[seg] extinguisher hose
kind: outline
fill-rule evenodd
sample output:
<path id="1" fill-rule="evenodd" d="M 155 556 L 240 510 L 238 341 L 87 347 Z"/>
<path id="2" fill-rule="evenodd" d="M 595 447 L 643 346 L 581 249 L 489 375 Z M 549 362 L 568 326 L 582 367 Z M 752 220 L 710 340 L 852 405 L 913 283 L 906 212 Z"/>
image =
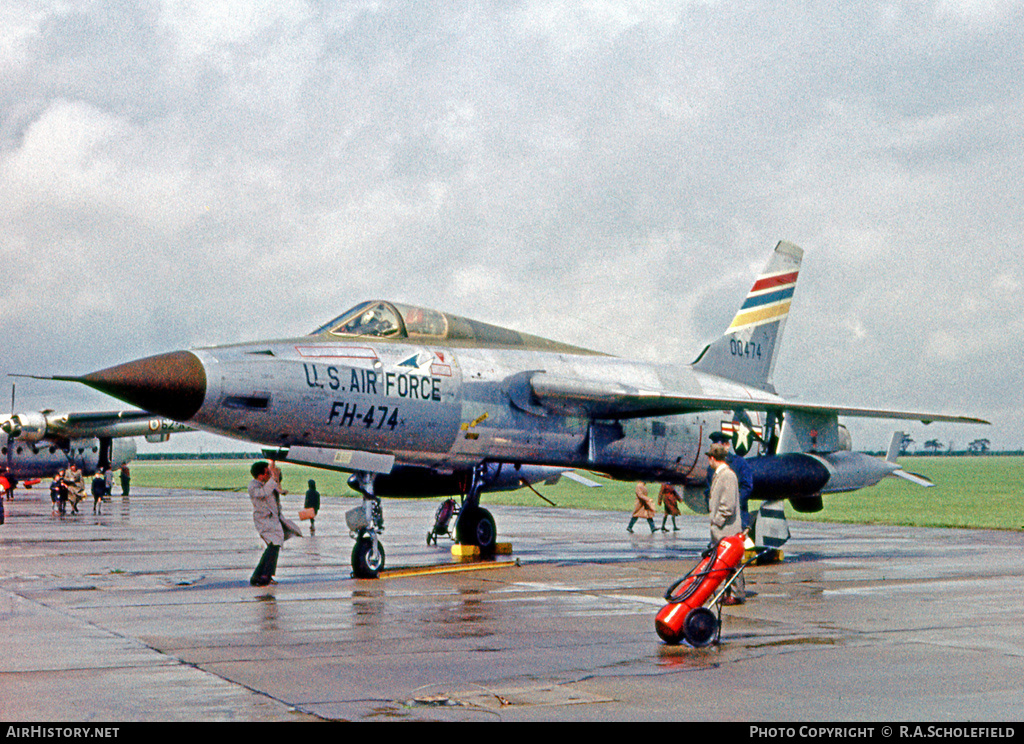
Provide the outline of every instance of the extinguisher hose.
<path id="1" fill-rule="evenodd" d="M 714 570 L 720 571 L 724 569 L 714 569 L 715 560 L 708 560 L 703 570 L 695 574 L 700 564 L 672 584 L 666 591 L 664 596 L 665 600 L 671 603 L 679 603 L 687 600 Z M 701 555 L 702 559 L 707 559 L 717 555 L 719 542 L 707 548 Z M 672 594 L 683 582 L 693 579 L 689 586 L 677 597 Z"/>

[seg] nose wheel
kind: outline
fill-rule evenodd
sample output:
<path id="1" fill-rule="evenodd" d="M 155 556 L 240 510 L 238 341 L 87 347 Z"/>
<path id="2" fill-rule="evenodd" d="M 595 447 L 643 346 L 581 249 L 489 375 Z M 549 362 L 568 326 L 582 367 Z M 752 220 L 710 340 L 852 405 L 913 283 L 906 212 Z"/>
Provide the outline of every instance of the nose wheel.
<path id="1" fill-rule="evenodd" d="M 354 476 L 355 480 L 355 487 L 363 493 L 363 504 L 346 512 L 346 523 L 355 539 L 351 557 L 352 570 L 355 578 L 368 579 L 377 578 L 385 563 L 385 551 L 378 534 L 384 530 L 383 512 L 380 501 L 374 494 L 374 473 L 359 473 Z"/>
<path id="2" fill-rule="evenodd" d="M 385 563 L 385 551 L 383 546 L 374 534 L 363 531 L 357 538 L 353 548 L 351 557 L 353 574 L 356 578 L 377 578 Z"/>

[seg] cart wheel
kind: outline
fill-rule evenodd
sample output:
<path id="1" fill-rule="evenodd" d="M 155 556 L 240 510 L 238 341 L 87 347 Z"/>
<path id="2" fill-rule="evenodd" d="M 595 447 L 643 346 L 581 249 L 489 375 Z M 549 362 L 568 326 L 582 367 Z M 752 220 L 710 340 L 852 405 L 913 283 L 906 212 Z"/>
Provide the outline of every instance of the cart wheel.
<path id="1" fill-rule="evenodd" d="M 377 578 L 385 563 L 385 553 L 383 545 L 378 541 L 377 546 L 377 551 L 374 551 L 373 539 L 364 536 L 359 538 L 354 545 L 351 558 L 352 559 L 353 575 L 357 578 Z"/>
<path id="2" fill-rule="evenodd" d="M 684 619 L 683 632 L 685 639 L 692 647 L 699 648 L 708 645 L 714 638 L 718 630 L 718 621 L 715 615 L 710 609 L 703 607 L 691 609 Z"/>

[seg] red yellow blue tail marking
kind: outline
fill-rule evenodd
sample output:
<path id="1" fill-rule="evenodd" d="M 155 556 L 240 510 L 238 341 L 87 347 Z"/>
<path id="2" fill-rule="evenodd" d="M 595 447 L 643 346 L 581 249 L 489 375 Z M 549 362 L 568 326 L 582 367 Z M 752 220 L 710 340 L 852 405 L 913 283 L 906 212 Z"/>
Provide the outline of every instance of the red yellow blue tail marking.
<path id="1" fill-rule="evenodd" d="M 765 274 L 757 279 L 742 306 L 727 330 L 730 333 L 782 320 L 788 315 L 799 271 L 787 271 L 775 274 Z"/>

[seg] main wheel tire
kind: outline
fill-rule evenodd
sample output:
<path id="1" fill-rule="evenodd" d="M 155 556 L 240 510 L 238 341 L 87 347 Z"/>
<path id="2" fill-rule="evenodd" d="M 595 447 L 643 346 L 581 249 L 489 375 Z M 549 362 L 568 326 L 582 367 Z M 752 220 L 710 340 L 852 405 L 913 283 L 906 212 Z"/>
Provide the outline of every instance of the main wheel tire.
<path id="1" fill-rule="evenodd" d="M 496 548 L 497 536 L 496 524 L 494 518 L 488 510 L 480 508 L 478 511 L 475 533 L 475 541 L 482 553 L 488 555 L 493 554 Z"/>
<path id="2" fill-rule="evenodd" d="M 464 511 L 457 524 L 457 541 L 464 545 L 475 545 L 480 548 L 481 554 L 488 555 L 495 553 L 497 533 L 495 520 L 488 510 L 478 507 L 470 512 Z"/>
<path id="3" fill-rule="evenodd" d="M 718 626 L 718 621 L 715 615 L 709 608 L 699 607 L 689 611 L 684 619 L 683 630 L 684 637 L 691 646 L 699 648 L 710 644 L 717 634 Z"/>
<path id="4" fill-rule="evenodd" d="M 383 545 L 378 541 L 376 553 L 374 550 L 373 541 L 370 537 L 360 537 L 355 543 L 352 553 L 352 559 L 353 575 L 357 578 L 377 578 L 385 563 L 385 553 Z"/>

